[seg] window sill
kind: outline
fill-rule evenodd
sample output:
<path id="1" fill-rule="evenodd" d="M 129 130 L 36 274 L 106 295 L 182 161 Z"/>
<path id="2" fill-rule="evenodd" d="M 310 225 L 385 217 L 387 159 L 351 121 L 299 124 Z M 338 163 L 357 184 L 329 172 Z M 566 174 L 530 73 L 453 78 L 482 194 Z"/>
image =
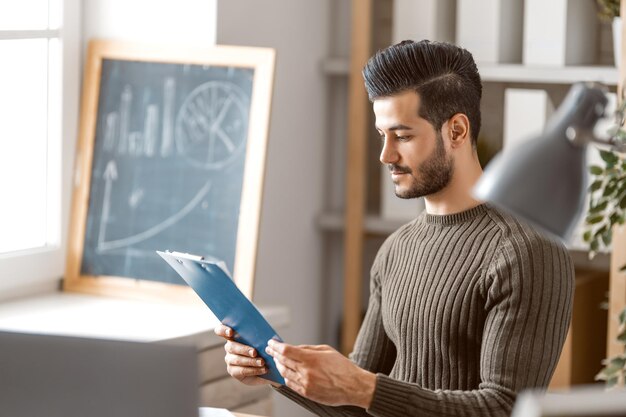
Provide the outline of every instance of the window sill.
<path id="1" fill-rule="evenodd" d="M 196 346 L 199 350 L 216 346 L 222 343 L 220 338 L 213 334 L 213 329 L 219 322 L 211 312 L 199 301 L 195 304 L 187 305 L 152 302 L 58 292 L 54 292 L 0 303 L 0 331 L 7 331 L 50 334 L 82 337 L 150 342 L 170 342 Z M 262 313 L 276 329 L 285 328 L 290 320 L 286 307 L 274 307 L 259 308 Z"/>

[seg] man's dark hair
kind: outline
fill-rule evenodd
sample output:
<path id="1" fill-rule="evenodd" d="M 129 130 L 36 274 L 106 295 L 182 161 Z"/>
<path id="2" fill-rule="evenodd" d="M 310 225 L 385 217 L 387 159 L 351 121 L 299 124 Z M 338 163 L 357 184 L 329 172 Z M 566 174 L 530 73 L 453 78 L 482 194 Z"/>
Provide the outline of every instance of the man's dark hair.
<path id="1" fill-rule="evenodd" d="M 368 61 L 363 70 L 366 88 L 371 102 L 378 98 L 392 96 L 411 89 L 419 94 L 421 102 L 418 115 L 431 123 L 438 133 L 444 122 L 457 113 L 464 113 L 469 119 L 472 143 L 475 147 L 481 124 L 480 103 L 482 92 L 482 86 L 477 67 L 470 52 L 453 44 L 424 40 L 417 42 L 406 40 L 379 51 Z"/>

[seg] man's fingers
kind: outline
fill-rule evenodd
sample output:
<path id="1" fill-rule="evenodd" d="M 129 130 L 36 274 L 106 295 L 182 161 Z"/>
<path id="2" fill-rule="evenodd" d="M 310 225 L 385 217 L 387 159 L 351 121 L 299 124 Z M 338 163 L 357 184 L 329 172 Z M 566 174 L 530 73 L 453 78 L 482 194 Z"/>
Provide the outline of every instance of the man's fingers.
<path id="1" fill-rule="evenodd" d="M 247 367 L 264 367 L 265 363 L 262 358 L 252 358 L 228 353 L 225 357 L 225 362 L 229 365 Z"/>
<path id="2" fill-rule="evenodd" d="M 333 350 L 332 346 L 326 345 L 298 345 L 297 347 L 303 350 L 322 351 Z"/>
<path id="3" fill-rule="evenodd" d="M 258 355 L 255 349 L 243 344 L 230 340 L 226 342 L 224 347 L 226 352 L 232 354 L 250 357 L 254 358 Z"/>
<path id="4" fill-rule="evenodd" d="M 292 359 L 280 353 L 268 346 L 265 351 L 274 358 L 278 362 L 284 366 L 293 370 L 297 372 L 299 362 Z"/>
<path id="5" fill-rule="evenodd" d="M 215 327 L 214 332 L 217 335 L 224 338 L 229 338 L 233 337 L 234 333 L 232 329 L 231 328 L 220 323 L 219 325 Z"/>
<path id="6" fill-rule="evenodd" d="M 297 346 L 291 345 L 286 343 L 282 343 L 274 340 L 269 340 L 268 345 L 272 350 L 285 357 L 288 357 L 293 360 L 298 361 L 305 356 L 306 352 L 305 350 Z"/>
<path id="7" fill-rule="evenodd" d="M 233 366 L 229 365 L 227 368 L 228 372 L 231 376 L 239 379 L 252 376 L 257 376 L 266 374 L 268 370 L 264 367 L 256 368 L 252 367 L 240 366 Z"/>
<path id="8" fill-rule="evenodd" d="M 301 375 L 296 371 L 290 368 L 285 366 L 281 363 L 277 361 L 276 366 L 279 372 L 285 379 L 289 379 L 296 382 L 296 383 L 301 384 Z"/>

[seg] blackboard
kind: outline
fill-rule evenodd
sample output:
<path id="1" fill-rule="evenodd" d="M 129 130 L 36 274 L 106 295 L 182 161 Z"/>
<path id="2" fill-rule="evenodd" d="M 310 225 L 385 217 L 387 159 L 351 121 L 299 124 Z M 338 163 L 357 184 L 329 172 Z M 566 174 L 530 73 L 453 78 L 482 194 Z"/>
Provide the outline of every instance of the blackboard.
<path id="1" fill-rule="evenodd" d="M 92 41 L 83 93 L 78 183 L 74 193 L 73 216 L 65 287 L 70 290 L 128 295 L 161 293 L 167 299 L 173 290 L 160 284 L 185 285 L 181 278 L 157 256 L 155 251 L 168 249 L 222 259 L 248 297 L 252 291 L 265 153 L 274 51 L 257 48 L 220 47 L 201 50 L 166 51 L 160 48 L 118 42 Z"/>

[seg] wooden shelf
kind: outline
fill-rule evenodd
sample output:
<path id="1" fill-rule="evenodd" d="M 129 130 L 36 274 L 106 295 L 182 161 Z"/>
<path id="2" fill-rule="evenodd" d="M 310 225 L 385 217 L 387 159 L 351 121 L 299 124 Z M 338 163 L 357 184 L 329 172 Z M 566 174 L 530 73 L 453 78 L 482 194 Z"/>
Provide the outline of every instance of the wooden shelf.
<path id="1" fill-rule="evenodd" d="M 579 66 L 557 67 L 536 67 L 519 64 L 484 64 L 479 66 L 480 78 L 485 82 L 510 82 L 536 84 L 544 83 L 555 84 L 570 84 L 581 81 L 596 81 L 612 86 L 616 86 L 618 82 L 618 68 L 610 66 Z M 320 66 L 324 74 L 332 76 L 347 76 L 349 72 L 349 59 L 340 57 L 332 57 L 324 60 Z"/>
<path id="2" fill-rule="evenodd" d="M 618 79 L 618 70 L 616 67 L 598 66 L 580 66 L 558 67 L 538 67 L 526 66 L 519 64 L 499 64 L 497 65 L 480 65 L 479 70 L 482 80 L 492 82 L 546 83 L 553 84 L 570 84 L 582 81 L 594 81 L 613 86 L 617 85 Z"/>

